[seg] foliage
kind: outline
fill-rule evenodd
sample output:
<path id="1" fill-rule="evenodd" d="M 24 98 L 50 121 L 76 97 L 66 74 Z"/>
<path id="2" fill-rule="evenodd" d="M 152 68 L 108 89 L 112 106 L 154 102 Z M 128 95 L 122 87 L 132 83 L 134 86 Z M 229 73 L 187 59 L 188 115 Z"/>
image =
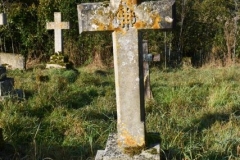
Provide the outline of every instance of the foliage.
<path id="1" fill-rule="evenodd" d="M 177 23 L 177 27 L 175 33 L 175 44 L 178 48 L 184 55 L 194 57 L 199 59 L 199 55 L 206 60 L 212 60 L 213 62 L 217 59 L 218 60 L 222 60 L 223 64 L 230 63 L 234 58 L 238 56 L 237 45 L 239 41 L 238 34 L 239 27 L 237 22 L 239 21 L 239 2 L 235 0 L 226 1 L 222 0 L 217 0 L 213 1 L 209 0 L 196 0 L 192 1 L 188 0 L 183 0 L 179 1 L 176 1 L 177 5 L 177 16 L 179 23 Z M 232 27 L 225 25 L 230 22 Z M 231 38 L 232 42 L 229 41 Z M 227 31 L 231 30 L 232 32 Z"/>
<path id="2" fill-rule="evenodd" d="M 0 11 L 5 12 L 8 18 L 8 24 L 0 28 L 0 50 L 4 52 L 9 52 L 20 53 L 26 56 L 30 60 L 37 59 L 47 61 L 54 52 L 53 45 L 53 31 L 46 30 L 46 23 L 53 20 L 53 12 L 62 12 L 62 21 L 69 21 L 71 29 L 63 31 L 64 37 L 64 52 L 75 65 L 80 65 L 94 63 L 94 56 L 100 54 L 102 59 L 108 65 L 112 65 L 112 50 L 111 33 L 86 33 L 79 35 L 78 29 L 77 4 L 87 2 L 86 0 L 57 0 L 53 1 L 45 0 L 34 1 L 24 0 L 13 1 L 7 0 L 3 0 L 0 9 Z M 238 31 L 239 27 L 238 23 L 239 19 L 239 2 L 235 0 L 226 1 L 222 0 L 180 0 L 176 2 L 176 16 L 175 18 L 176 26 L 172 32 L 167 32 L 167 42 L 163 31 L 151 31 L 143 32 L 143 38 L 149 40 L 149 51 L 152 53 L 160 53 L 164 58 L 165 52 L 165 43 L 177 57 L 181 59 L 182 56 L 190 56 L 201 62 L 207 62 L 207 60 L 215 61 L 220 59 L 223 65 L 228 63 L 235 62 L 235 58 L 239 57 L 239 41 Z M 99 0 L 94 1 L 98 2 Z"/>

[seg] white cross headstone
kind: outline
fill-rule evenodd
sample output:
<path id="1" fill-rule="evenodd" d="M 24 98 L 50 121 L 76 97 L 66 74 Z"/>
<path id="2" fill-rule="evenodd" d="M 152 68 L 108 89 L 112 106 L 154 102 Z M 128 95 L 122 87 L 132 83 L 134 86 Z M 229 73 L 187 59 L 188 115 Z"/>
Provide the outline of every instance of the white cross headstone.
<path id="1" fill-rule="evenodd" d="M 49 30 L 54 30 L 54 39 L 55 53 L 59 53 L 63 52 L 63 42 L 62 33 L 62 29 L 67 29 L 71 28 L 69 26 L 69 22 L 61 22 L 61 13 L 59 12 L 54 12 L 54 22 L 48 22 L 46 28 Z"/>
<path id="2" fill-rule="evenodd" d="M 144 149 L 146 144 L 145 139 L 145 121 L 144 98 L 143 73 L 143 68 L 142 64 L 143 58 L 142 53 L 142 42 L 141 35 L 137 30 L 146 29 L 168 29 L 172 28 L 172 7 L 176 0 L 168 0 L 154 1 L 139 3 L 135 0 L 110 0 L 110 4 L 105 2 L 103 3 L 86 3 L 78 5 L 79 29 L 80 33 L 87 31 L 112 31 L 114 58 L 115 81 L 117 108 L 117 140 L 115 143 L 121 151 Z M 104 159 L 118 159 L 115 157 L 114 151 L 110 151 L 106 150 L 103 154 Z M 110 148 L 114 148 L 108 140 Z M 119 159 L 127 159 L 124 156 Z"/>

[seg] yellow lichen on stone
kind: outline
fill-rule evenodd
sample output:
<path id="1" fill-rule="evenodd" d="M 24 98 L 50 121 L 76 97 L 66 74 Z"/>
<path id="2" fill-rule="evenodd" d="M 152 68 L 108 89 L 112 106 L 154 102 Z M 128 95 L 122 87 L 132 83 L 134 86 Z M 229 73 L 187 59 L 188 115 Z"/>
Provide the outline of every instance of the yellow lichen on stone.
<path id="1" fill-rule="evenodd" d="M 145 147 L 139 146 L 135 147 L 128 147 L 124 148 L 124 153 L 132 157 L 135 155 L 139 155 L 141 153 L 144 148 Z"/>
<path id="2" fill-rule="evenodd" d="M 122 131 L 121 136 L 122 138 L 123 136 L 124 142 L 118 142 L 118 143 L 121 147 L 122 145 L 123 144 L 128 147 L 140 147 L 138 146 L 143 147 L 145 147 L 145 141 L 142 137 L 141 139 L 137 141 L 138 140 L 134 139 L 134 137 L 125 130 L 126 131 Z"/>
<path id="3" fill-rule="evenodd" d="M 154 29 L 158 29 L 162 27 L 160 25 L 161 19 L 160 15 L 156 14 L 152 15 L 151 17 L 153 21 L 153 22 L 152 28 Z"/>
<path id="4" fill-rule="evenodd" d="M 100 22 L 96 19 L 93 19 L 92 22 L 93 25 L 96 26 L 95 30 L 97 31 L 112 30 L 113 30 L 113 27 L 111 23 L 109 24 L 104 24 Z"/>
<path id="5" fill-rule="evenodd" d="M 142 21 L 137 21 L 134 25 L 135 28 L 137 29 L 141 29 L 146 27 L 146 23 Z"/>

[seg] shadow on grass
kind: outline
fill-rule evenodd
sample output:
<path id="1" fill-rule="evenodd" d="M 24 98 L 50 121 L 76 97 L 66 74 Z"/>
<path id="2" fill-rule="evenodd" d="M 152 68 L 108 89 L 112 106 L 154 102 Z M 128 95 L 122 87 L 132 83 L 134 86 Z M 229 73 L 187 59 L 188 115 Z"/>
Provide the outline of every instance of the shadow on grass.
<path id="1" fill-rule="evenodd" d="M 94 73 L 95 75 L 104 76 L 104 77 L 108 75 L 109 75 L 109 73 L 105 71 L 101 70 L 96 70 Z"/>
<path id="2" fill-rule="evenodd" d="M 236 105 L 232 107 L 232 112 L 234 115 L 235 116 L 239 117 L 240 119 L 239 115 L 240 117 L 240 106 L 238 105 Z"/>
<path id="3" fill-rule="evenodd" d="M 200 132 L 205 129 L 210 128 L 214 123 L 218 121 L 221 122 L 225 122 L 229 120 L 229 114 L 227 113 L 209 113 L 202 116 L 202 117 L 193 121 L 194 125 L 195 126 L 188 127 L 184 129 L 185 132 L 192 131 L 196 131 Z"/>
<path id="4" fill-rule="evenodd" d="M 33 117 L 37 117 L 41 119 L 45 117 L 46 115 L 51 113 L 52 112 L 54 108 L 50 105 L 44 105 L 46 106 L 36 107 L 32 108 L 27 111 L 24 112 L 29 116 Z"/>
<path id="5" fill-rule="evenodd" d="M 87 112 L 83 115 L 85 115 L 85 120 L 91 121 L 92 120 L 103 120 L 105 121 L 114 120 L 112 119 L 116 120 L 117 118 L 117 113 L 115 112 L 99 113 L 95 111 L 90 111 L 88 112 Z"/>
<path id="6" fill-rule="evenodd" d="M 81 108 L 87 105 L 90 105 L 93 100 L 100 95 L 99 94 L 96 89 L 92 89 L 87 91 L 81 91 L 83 90 L 75 92 L 69 94 L 65 99 L 66 102 L 63 102 L 69 107 L 67 108 L 77 109 Z"/>
<path id="7" fill-rule="evenodd" d="M 25 99 L 27 100 L 32 97 L 33 97 L 34 93 L 34 91 L 30 90 L 24 90 Z"/>
<path id="8" fill-rule="evenodd" d="M 8 143 L 6 143 L 3 148 L 0 152 L 0 159 L 3 160 L 32 160 L 36 159 L 49 160 L 78 160 L 90 160 L 94 159 L 94 157 L 97 151 L 97 148 L 102 148 L 103 146 L 96 145 L 92 147 L 88 144 L 76 146 L 61 146 L 53 145 L 51 146 L 42 144 L 40 145 L 29 144 L 28 146 L 26 145 L 22 145 L 14 146 Z"/>
<path id="9" fill-rule="evenodd" d="M 0 151 L 0 159 L 3 160 L 31 160 L 35 159 L 50 160 L 54 159 L 59 160 L 93 160 L 99 148 L 103 148 L 106 146 L 101 146 L 96 144 L 92 147 L 88 144 L 76 146 L 65 146 L 51 145 L 53 146 L 43 144 L 39 145 L 29 144 L 28 146 L 26 145 L 20 145 L 16 146 L 16 147 L 7 143 L 6 142 L 4 149 Z M 160 157 L 161 160 L 188 160 L 184 156 L 179 149 L 173 148 L 171 148 L 167 150 L 161 150 Z M 221 153 L 215 152 L 216 153 L 211 153 L 203 156 L 202 159 L 221 160 L 226 160 L 228 156 Z"/>
<path id="10" fill-rule="evenodd" d="M 184 160 L 184 156 L 178 149 L 174 148 L 170 148 L 167 150 L 161 150 L 160 157 L 161 160 Z"/>

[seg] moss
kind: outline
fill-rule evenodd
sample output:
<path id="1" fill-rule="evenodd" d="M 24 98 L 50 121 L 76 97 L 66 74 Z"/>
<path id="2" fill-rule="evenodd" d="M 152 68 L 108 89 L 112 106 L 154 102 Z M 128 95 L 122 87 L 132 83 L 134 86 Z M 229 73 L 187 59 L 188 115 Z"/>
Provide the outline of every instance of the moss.
<path id="1" fill-rule="evenodd" d="M 50 62 L 57 63 L 57 64 L 60 63 L 64 63 L 64 56 L 59 54 L 60 55 L 57 54 L 55 54 L 50 57 Z"/>
<path id="2" fill-rule="evenodd" d="M 68 61 L 68 57 L 63 55 L 62 54 L 62 53 L 56 53 L 50 57 L 50 61 L 49 64 L 56 64 L 67 68 L 71 68 L 72 67 L 72 63 Z"/>
<path id="3" fill-rule="evenodd" d="M 151 154 L 158 154 L 158 152 L 156 148 L 153 148 L 147 151 L 147 152 Z"/>
<path id="4" fill-rule="evenodd" d="M 145 147 L 143 146 L 139 146 L 135 147 L 125 147 L 124 149 L 124 153 L 132 157 L 135 155 L 139 155 L 142 151 L 142 149 L 143 151 Z"/>

